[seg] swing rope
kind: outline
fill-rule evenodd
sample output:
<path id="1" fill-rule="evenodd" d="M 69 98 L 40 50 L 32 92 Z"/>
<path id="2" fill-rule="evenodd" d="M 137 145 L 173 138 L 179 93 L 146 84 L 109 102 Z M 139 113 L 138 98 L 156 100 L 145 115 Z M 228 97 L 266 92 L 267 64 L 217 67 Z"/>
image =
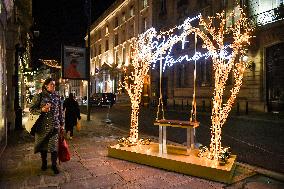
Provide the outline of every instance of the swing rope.
<path id="1" fill-rule="evenodd" d="M 160 63 L 160 80 L 159 93 L 160 91 L 159 102 L 157 111 L 156 120 L 160 119 L 159 118 L 160 110 L 160 105 L 161 107 L 162 113 L 162 117 L 163 121 L 165 119 L 164 114 L 164 109 L 163 100 L 162 95 L 163 97 L 162 92 L 162 56 L 161 54 Z"/>
<path id="2" fill-rule="evenodd" d="M 196 61 L 197 62 L 195 58 L 194 65 L 194 86 L 193 95 L 192 106 L 190 119 L 191 123 L 193 120 L 195 123 L 196 119 L 196 63 L 197 65 Z M 197 41 L 197 35 L 195 32 L 195 53 L 196 55 Z"/>

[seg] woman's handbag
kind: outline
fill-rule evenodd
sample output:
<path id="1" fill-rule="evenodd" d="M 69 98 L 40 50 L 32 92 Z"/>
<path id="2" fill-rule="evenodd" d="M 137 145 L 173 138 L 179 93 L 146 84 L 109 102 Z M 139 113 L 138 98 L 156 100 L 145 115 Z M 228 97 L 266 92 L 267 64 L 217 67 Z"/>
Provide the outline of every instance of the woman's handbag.
<path id="1" fill-rule="evenodd" d="M 38 132 L 41 125 L 42 125 L 43 115 L 41 114 L 39 115 L 30 115 L 26 124 L 31 125 L 33 123 L 34 123 L 31 128 L 30 130 L 30 134 L 33 136 L 35 136 L 35 132 L 36 133 Z"/>
<path id="2" fill-rule="evenodd" d="M 58 155 L 59 162 L 65 162 L 70 160 L 70 155 L 71 157 L 69 150 L 67 142 L 64 137 L 63 129 L 62 131 L 61 129 L 59 136 L 59 140 Z"/>
<path id="3" fill-rule="evenodd" d="M 78 119 L 76 126 L 76 130 L 79 131 L 81 130 L 81 123 Z"/>
<path id="4" fill-rule="evenodd" d="M 35 133 L 40 129 L 38 128 L 42 125 L 43 115 L 44 114 L 37 115 L 30 113 L 28 117 L 28 119 L 26 123 L 25 122 L 25 127 L 28 132 L 33 136 L 35 136 Z M 40 109 L 40 103 L 42 99 L 42 95 L 40 92 L 40 97 L 39 104 L 37 105 Z"/>
<path id="5" fill-rule="evenodd" d="M 35 115 L 31 113 L 30 113 L 28 117 L 27 122 L 25 124 L 25 128 L 30 134 L 31 132 L 31 130 L 34 125 L 36 121 L 39 117 L 39 115 Z"/>

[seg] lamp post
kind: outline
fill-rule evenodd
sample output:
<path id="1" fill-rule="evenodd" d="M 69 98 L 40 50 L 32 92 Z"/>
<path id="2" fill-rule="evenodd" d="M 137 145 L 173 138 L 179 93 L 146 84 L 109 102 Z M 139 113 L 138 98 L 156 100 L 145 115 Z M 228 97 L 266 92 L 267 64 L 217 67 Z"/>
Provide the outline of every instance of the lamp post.
<path id="1" fill-rule="evenodd" d="M 91 85 L 90 81 L 91 77 L 90 79 L 90 35 L 91 17 L 91 0 L 85 0 L 85 13 L 87 17 L 87 31 L 88 37 L 86 53 L 86 57 L 87 77 L 88 78 L 87 83 L 87 120 L 90 121 L 90 88 L 91 90 L 90 83 Z"/>
<path id="2" fill-rule="evenodd" d="M 20 99 L 19 90 L 19 74 L 18 76 L 19 68 L 19 59 L 21 55 L 22 57 L 23 49 L 20 45 L 21 44 L 16 44 L 15 49 L 15 60 L 14 64 L 15 70 L 13 80 L 13 84 L 15 88 L 14 106 L 15 116 L 15 129 L 18 130 L 22 129 L 22 109 L 20 105 L 20 102 L 19 97 Z"/>

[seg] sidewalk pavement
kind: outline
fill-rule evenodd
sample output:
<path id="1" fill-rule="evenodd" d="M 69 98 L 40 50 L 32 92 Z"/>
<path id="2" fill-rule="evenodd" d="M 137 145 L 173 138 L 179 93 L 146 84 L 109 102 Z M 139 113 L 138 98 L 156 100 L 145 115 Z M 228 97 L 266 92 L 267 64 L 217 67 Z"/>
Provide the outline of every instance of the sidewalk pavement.
<path id="1" fill-rule="evenodd" d="M 75 132 L 73 140 L 68 140 L 70 150 L 72 156 L 70 162 L 61 163 L 59 167 L 61 171 L 59 175 L 54 175 L 51 170 L 50 165 L 50 156 L 48 162 L 48 171 L 42 171 L 40 170 L 41 163 L 39 154 L 33 154 L 33 138 L 25 131 L 18 131 L 9 136 L 9 144 L 0 159 L 0 189 L 13 188 L 17 189 L 36 188 L 63 188 L 69 189 L 76 188 L 123 188 L 121 189 L 129 188 L 133 189 L 138 188 L 186 188 L 195 189 L 226 188 L 233 189 L 238 188 L 255 189 L 269 189 L 284 188 L 284 177 L 282 174 L 270 172 L 269 170 L 263 170 L 259 172 L 258 168 L 238 163 L 237 170 L 234 183 L 230 185 L 185 175 L 125 161 L 107 157 L 107 147 L 116 143 L 119 138 L 128 136 L 128 132 L 120 129 L 111 124 L 107 124 L 102 120 L 96 120 L 86 121 L 86 116 L 83 114 L 81 124 L 83 129 L 79 132 Z M 148 137 L 154 141 L 158 140 L 153 137 Z"/>

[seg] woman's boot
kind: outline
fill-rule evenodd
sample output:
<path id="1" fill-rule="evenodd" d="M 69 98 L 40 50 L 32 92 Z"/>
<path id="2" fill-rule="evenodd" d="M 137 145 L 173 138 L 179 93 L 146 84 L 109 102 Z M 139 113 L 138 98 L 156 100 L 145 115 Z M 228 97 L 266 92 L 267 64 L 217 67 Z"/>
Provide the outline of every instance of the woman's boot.
<path id="1" fill-rule="evenodd" d="M 59 174 L 59 171 L 57 167 L 57 152 L 52 152 L 51 155 L 52 165 L 52 169 L 54 173 L 55 174 Z"/>
<path id="2" fill-rule="evenodd" d="M 47 152 L 46 151 L 42 151 L 41 153 L 40 151 L 42 162 L 41 170 L 45 171 L 47 168 Z"/>

